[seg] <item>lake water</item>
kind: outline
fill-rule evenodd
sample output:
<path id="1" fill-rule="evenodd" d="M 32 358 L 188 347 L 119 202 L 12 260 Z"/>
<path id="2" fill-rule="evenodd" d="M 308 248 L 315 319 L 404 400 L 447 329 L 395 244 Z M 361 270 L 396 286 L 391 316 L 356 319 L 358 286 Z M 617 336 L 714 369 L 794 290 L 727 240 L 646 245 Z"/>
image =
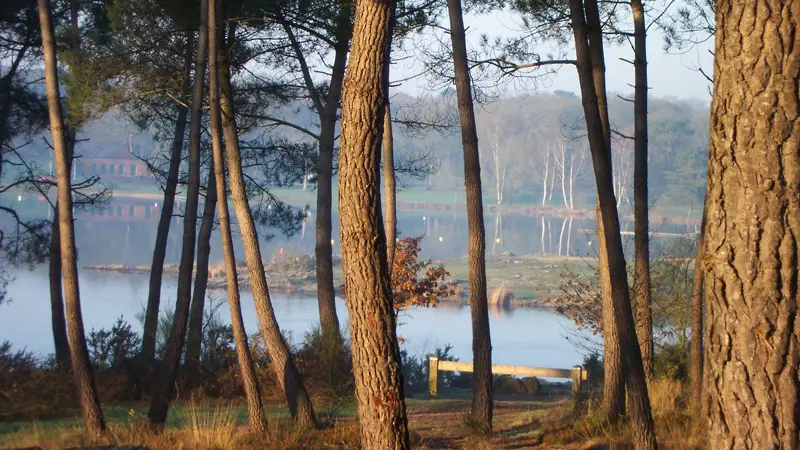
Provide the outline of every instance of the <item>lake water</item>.
<path id="1" fill-rule="evenodd" d="M 565 338 L 568 331 L 575 329 L 570 321 L 554 313 L 526 308 L 509 310 L 491 310 L 490 320 L 494 363 L 562 368 L 568 368 L 582 361 L 582 356 Z M 49 291 L 47 270 L 16 272 L 16 279 L 8 288 L 13 301 L 0 309 L 0 340 L 10 340 L 16 348 L 24 348 L 37 354 L 44 355 L 53 352 L 50 318 Z M 148 275 L 124 275 L 82 270 L 80 274 L 80 286 L 84 324 L 87 331 L 111 326 L 117 317 L 121 316 L 136 328 L 140 327 L 136 317 L 146 301 L 148 290 Z M 436 308 L 421 308 L 408 311 L 400 316 L 398 332 L 406 341 L 404 347 L 413 355 L 423 355 L 447 344 L 453 345 L 452 353 L 463 361 L 472 361 L 470 308 L 445 305 Z M 281 329 L 290 332 L 294 343 L 302 340 L 303 335 L 319 322 L 316 298 L 291 298 L 276 292 L 271 297 Z M 251 295 L 242 292 L 243 315 L 248 333 L 258 332 L 258 324 Z M 166 279 L 162 289 L 162 306 L 174 305 L 176 294 L 175 280 Z M 336 303 L 341 324 L 347 323 L 347 314 L 344 302 L 340 300 Z M 229 322 L 229 312 L 226 302 L 219 311 L 222 319 Z"/>
<path id="2" fill-rule="evenodd" d="M 77 211 L 76 232 L 80 266 L 119 264 L 131 266 L 150 265 L 160 209 L 158 201 L 130 198 L 116 198 L 104 211 Z M 493 311 L 490 319 L 494 363 L 566 368 L 581 362 L 581 355 L 565 338 L 575 330 L 570 320 L 551 312 L 527 309 Z M 485 217 L 487 254 L 492 255 L 510 251 L 518 255 L 541 253 L 566 256 L 592 256 L 594 220 L 578 218 L 569 219 L 506 213 L 502 215 L 487 213 Z M 25 348 L 41 356 L 52 352 L 48 282 L 46 266 L 32 271 L 17 271 L 8 291 L 13 302 L 0 308 L 0 341 L 9 339 L 16 348 Z M 135 327 L 141 329 L 136 317 L 147 299 L 148 279 L 147 275 L 123 275 L 80 269 L 80 286 L 84 323 L 87 331 L 111 326 L 120 315 Z M 447 344 L 453 345 L 453 353 L 463 361 L 471 361 L 471 327 L 469 308 L 443 305 L 435 309 L 415 309 L 401 315 L 398 333 L 407 340 L 405 346 L 412 355 L 423 355 Z M 467 240 L 467 224 L 464 212 L 411 210 L 398 213 L 398 228 L 404 236 L 427 236 L 422 243 L 422 257 L 436 259 L 456 259 L 466 256 Z M 304 334 L 319 321 L 316 298 L 290 298 L 276 292 L 272 298 L 281 329 L 291 332 L 294 342 L 302 340 Z M 270 230 L 261 230 L 262 257 L 267 260 L 282 250 L 296 254 L 314 252 L 314 211 L 295 235 L 263 239 Z M 178 263 L 180 255 L 182 223 L 177 217 L 172 224 L 167 252 L 167 263 Z M 257 331 L 257 321 L 251 296 L 243 292 L 244 319 L 249 333 Z M 27 201 L 14 205 L 34 217 L 46 217 L 48 210 L 46 204 Z M 174 305 L 176 289 L 174 280 L 165 279 L 162 289 L 162 307 Z M 655 230 L 682 234 L 693 230 L 687 224 L 661 224 Z M 212 238 L 212 263 L 221 260 L 220 238 L 217 231 Z M 338 217 L 334 216 L 334 254 L 338 254 Z M 347 323 L 345 304 L 340 300 L 338 307 L 341 323 Z M 243 259 L 244 255 L 240 242 L 234 234 L 237 259 Z M 220 310 L 223 320 L 228 320 L 227 305 Z M 623 221 L 623 230 L 631 230 L 631 224 Z M 653 246 L 658 249 L 659 239 L 653 239 Z M 224 292 L 215 294 L 224 298 Z"/>

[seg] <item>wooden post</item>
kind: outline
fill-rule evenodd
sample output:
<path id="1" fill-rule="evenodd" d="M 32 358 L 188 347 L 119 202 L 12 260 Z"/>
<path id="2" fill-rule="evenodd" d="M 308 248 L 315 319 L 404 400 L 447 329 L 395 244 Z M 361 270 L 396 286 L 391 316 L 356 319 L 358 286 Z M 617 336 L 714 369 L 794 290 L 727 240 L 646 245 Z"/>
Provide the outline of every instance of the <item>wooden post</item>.
<path id="1" fill-rule="evenodd" d="M 581 366 L 576 365 L 571 369 L 572 389 L 572 393 L 574 405 L 576 411 L 580 406 L 582 398 L 582 394 L 581 390 L 582 388 L 583 370 Z"/>
<path id="2" fill-rule="evenodd" d="M 429 355 L 428 360 L 429 390 L 429 398 L 436 398 L 438 395 L 438 376 L 439 366 L 438 368 L 439 361 L 437 356 L 433 355 Z"/>

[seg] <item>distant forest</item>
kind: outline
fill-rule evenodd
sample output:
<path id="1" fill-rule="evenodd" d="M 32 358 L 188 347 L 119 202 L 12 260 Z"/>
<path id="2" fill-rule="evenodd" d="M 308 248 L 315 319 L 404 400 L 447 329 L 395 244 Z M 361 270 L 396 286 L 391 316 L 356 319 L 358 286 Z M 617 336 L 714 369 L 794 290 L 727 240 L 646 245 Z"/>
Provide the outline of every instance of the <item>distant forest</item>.
<path id="1" fill-rule="evenodd" d="M 539 204 L 557 208 L 576 209 L 594 208 L 596 196 L 592 168 L 579 96 L 571 92 L 558 91 L 520 97 L 493 99 L 476 108 L 484 195 L 491 204 Z M 699 210 L 704 196 L 708 141 L 708 105 L 700 102 L 666 98 L 651 98 L 649 104 L 649 187 L 651 202 L 655 206 Z M 422 98 L 399 93 L 393 96 L 396 159 L 411 165 L 423 164 L 434 171 L 433 175 L 403 178 L 403 187 L 420 187 L 438 191 L 463 189 L 463 159 L 455 101 L 451 91 Z M 162 133 L 143 124 L 138 126 L 114 111 L 82 127 L 77 148 L 78 155 L 89 156 L 113 149 L 129 148 L 139 156 L 161 158 L 157 165 L 166 165 L 164 148 L 170 144 L 169 126 Z M 622 207 L 632 204 L 633 144 L 633 108 L 626 95 L 611 95 L 610 113 L 615 132 L 612 144 L 615 188 L 618 204 Z M 301 155 L 306 147 L 306 160 L 294 156 L 278 165 L 263 161 L 263 167 L 250 169 L 257 178 L 269 178 L 264 167 L 274 165 L 272 173 L 282 173 L 282 178 L 267 184 L 278 185 L 299 184 L 302 177 L 286 177 L 286 164 L 295 164 L 298 171 L 313 172 L 315 153 L 310 139 L 295 128 L 278 125 L 273 127 L 247 130 L 242 137 L 249 142 L 276 148 L 292 143 Z M 314 129 L 319 126 L 317 116 L 309 106 L 300 103 L 279 106 L 274 116 L 283 117 L 295 127 Z M 31 153 L 47 160 L 51 152 L 40 136 L 31 142 Z M 278 160 L 289 152 L 274 152 Z"/>

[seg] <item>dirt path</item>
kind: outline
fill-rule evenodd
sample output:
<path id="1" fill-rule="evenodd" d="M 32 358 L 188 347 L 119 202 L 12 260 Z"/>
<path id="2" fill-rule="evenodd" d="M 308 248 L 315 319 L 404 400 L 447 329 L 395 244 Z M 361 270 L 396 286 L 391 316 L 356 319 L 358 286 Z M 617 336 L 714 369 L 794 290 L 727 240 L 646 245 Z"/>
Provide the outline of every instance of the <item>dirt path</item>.
<path id="1" fill-rule="evenodd" d="M 420 440 L 421 447 L 426 448 L 522 449 L 531 448 L 548 448 L 542 445 L 543 438 L 542 429 L 546 426 L 560 421 L 569 415 L 571 403 L 567 397 L 555 398 L 540 397 L 534 400 L 495 401 L 493 424 L 495 435 L 492 439 L 475 437 L 469 427 L 468 416 L 470 405 L 470 400 L 425 400 L 410 402 L 408 406 L 409 424 L 412 431 Z"/>

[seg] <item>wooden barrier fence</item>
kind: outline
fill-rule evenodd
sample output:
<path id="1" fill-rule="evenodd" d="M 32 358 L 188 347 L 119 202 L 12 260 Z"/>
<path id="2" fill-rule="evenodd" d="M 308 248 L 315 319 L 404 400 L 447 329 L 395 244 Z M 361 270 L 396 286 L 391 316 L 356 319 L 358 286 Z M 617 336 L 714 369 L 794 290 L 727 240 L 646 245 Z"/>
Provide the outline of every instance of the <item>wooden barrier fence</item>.
<path id="1" fill-rule="evenodd" d="M 581 366 L 575 366 L 571 369 L 559 369 L 521 366 L 503 365 L 492 365 L 492 374 L 499 374 L 515 376 L 532 377 L 561 378 L 572 380 L 572 396 L 579 399 L 582 387 L 582 382 L 588 380 L 588 371 L 584 370 Z M 473 372 L 473 364 L 468 362 L 442 361 L 435 356 L 430 355 L 428 359 L 429 387 L 429 397 L 434 398 L 438 395 L 439 387 L 438 371 Z"/>

